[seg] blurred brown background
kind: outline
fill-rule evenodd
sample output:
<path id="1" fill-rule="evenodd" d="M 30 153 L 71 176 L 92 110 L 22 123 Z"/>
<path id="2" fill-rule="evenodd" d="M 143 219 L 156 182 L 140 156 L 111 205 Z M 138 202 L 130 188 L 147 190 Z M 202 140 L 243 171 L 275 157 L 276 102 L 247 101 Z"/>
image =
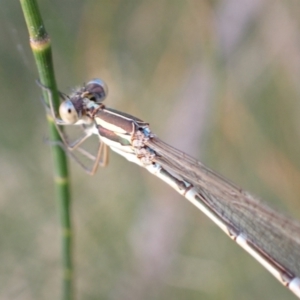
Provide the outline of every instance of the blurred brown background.
<path id="1" fill-rule="evenodd" d="M 149 122 L 153 131 L 166 142 L 192 155 L 244 188 L 259 196 L 272 206 L 300 220 L 300 101 L 300 5 L 298 1 L 244 0 L 212 1 L 187 0 L 183 1 L 166 0 L 160 1 L 133 0 L 129 1 L 56 1 L 39 1 L 47 30 L 51 36 L 58 84 L 61 91 L 68 93 L 71 88 L 97 76 L 106 81 L 110 90 L 107 105 L 139 117 Z M 296 299 L 293 295 L 283 287 L 265 270 L 226 236 L 198 210 L 163 183 L 143 170 L 112 153 L 109 167 L 102 169 L 93 177 L 89 177 L 71 161 L 73 203 L 72 208 L 75 233 L 76 293 L 79 299 Z M 37 72 L 28 43 L 28 35 L 18 1 L 8 1 L 0 7 L 0 89 L 1 93 L 0 134 L 0 299 L 57 299 L 60 294 L 60 232 L 53 189 L 52 166 L 49 146 L 42 141 L 47 134 L 44 110 L 40 102 L 41 92 L 35 83 Z"/>

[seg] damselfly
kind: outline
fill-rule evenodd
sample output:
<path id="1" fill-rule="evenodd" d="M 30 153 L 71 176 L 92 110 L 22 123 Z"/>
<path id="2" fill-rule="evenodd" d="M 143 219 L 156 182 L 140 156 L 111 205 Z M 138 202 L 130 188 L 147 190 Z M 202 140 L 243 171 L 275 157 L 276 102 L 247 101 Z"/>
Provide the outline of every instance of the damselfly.
<path id="1" fill-rule="evenodd" d="M 227 234 L 230 238 L 234 240 L 260 263 L 284 285 L 300 298 L 300 225 L 276 212 L 262 203 L 253 196 L 237 187 L 193 158 L 161 141 L 150 129 L 149 124 L 131 115 L 107 107 L 102 103 L 107 93 L 107 87 L 100 79 L 94 79 L 69 97 L 65 97 L 59 108 L 60 118 L 56 116 L 52 105 L 50 102 L 50 110 L 68 153 L 76 149 L 86 156 L 94 160 L 94 165 L 90 170 L 83 166 L 88 173 L 94 174 L 99 166 L 107 163 L 108 147 L 130 161 L 142 166 L 165 182 L 201 210 Z M 60 125 L 82 125 L 84 130 L 84 135 L 71 144 L 59 128 Z M 81 143 L 93 134 L 97 134 L 100 140 L 98 152 L 95 157 L 80 147 Z"/>

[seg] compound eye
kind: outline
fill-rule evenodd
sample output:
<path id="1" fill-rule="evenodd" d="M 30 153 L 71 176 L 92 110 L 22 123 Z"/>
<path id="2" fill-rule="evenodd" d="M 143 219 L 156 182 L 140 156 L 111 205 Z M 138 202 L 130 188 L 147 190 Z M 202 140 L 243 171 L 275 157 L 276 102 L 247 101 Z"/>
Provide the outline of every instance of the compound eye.
<path id="1" fill-rule="evenodd" d="M 63 121 L 67 124 L 75 124 L 79 119 L 79 118 L 78 114 L 73 104 L 70 100 L 66 100 L 60 104 L 59 111 L 60 116 Z"/>
<path id="2" fill-rule="evenodd" d="M 107 96 L 108 92 L 108 88 L 106 84 L 103 80 L 99 79 L 93 79 L 86 84 L 86 90 L 93 96 L 89 99 L 97 103 L 101 103 Z"/>

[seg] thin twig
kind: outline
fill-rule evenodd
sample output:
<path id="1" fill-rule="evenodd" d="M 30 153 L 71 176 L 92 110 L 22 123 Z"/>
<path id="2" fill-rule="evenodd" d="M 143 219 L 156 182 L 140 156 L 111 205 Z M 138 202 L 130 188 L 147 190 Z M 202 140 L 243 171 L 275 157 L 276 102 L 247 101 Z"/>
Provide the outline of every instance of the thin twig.
<path id="1" fill-rule="evenodd" d="M 72 300 L 72 279 L 73 275 L 72 258 L 72 235 L 70 215 L 70 193 L 67 160 L 64 150 L 58 146 L 53 146 L 52 151 L 54 166 L 54 177 L 56 197 L 58 205 L 62 230 L 62 256 L 63 278 L 63 290 L 62 299 L 67 300 Z M 30 45 L 34 55 L 41 84 L 51 89 L 51 94 L 44 89 L 43 93 L 46 103 L 53 100 L 54 107 L 56 111 L 59 103 L 59 98 L 56 86 L 52 58 L 50 39 L 45 29 L 37 4 L 35 0 L 20 0 L 28 30 L 29 31 Z M 48 115 L 47 117 L 50 133 L 50 137 L 51 141 L 60 141 L 59 133 L 58 135 L 52 116 Z M 50 95 L 53 99 L 48 99 Z"/>

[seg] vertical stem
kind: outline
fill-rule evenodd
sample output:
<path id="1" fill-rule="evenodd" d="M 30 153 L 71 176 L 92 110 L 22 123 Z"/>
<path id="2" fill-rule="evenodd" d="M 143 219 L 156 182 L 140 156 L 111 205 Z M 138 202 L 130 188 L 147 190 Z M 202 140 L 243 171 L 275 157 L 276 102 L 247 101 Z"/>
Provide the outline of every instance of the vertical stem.
<path id="1" fill-rule="evenodd" d="M 57 199 L 61 225 L 62 237 L 62 256 L 63 278 L 63 292 L 62 299 L 67 300 L 72 299 L 72 279 L 73 275 L 72 258 L 72 235 L 70 213 L 70 193 L 68 169 L 66 155 L 63 149 L 58 146 L 52 146 L 52 152 L 54 167 L 54 178 L 56 198 Z M 56 112 L 59 104 L 59 99 L 56 86 L 52 58 L 50 38 L 45 29 L 37 4 L 35 0 L 20 0 L 28 30 L 29 31 L 30 45 L 33 52 L 39 75 L 40 80 L 42 84 L 51 90 L 51 100 L 49 93 L 45 89 L 43 92 L 46 102 L 52 101 Z M 55 126 L 52 115 L 47 115 L 47 119 L 49 128 L 51 141 L 61 141 Z"/>

